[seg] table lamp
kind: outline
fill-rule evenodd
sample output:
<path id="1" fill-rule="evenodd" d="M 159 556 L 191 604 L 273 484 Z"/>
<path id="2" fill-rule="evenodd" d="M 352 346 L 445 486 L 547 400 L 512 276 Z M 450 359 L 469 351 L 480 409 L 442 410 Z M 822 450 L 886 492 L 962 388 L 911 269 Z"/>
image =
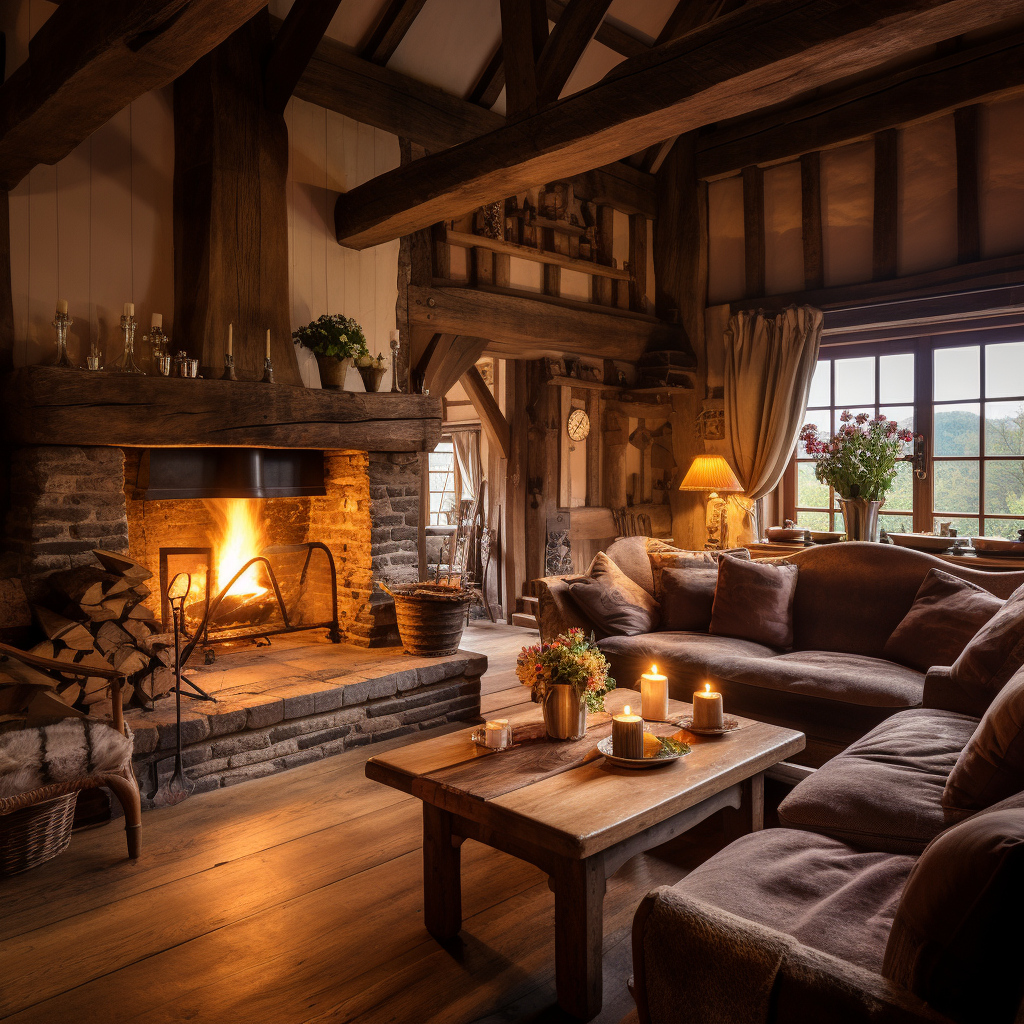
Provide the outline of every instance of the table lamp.
<path id="1" fill-rule="evenodd" d="M 721 455 L 705 455 L 696 456 L 679 486 L 680 491 L 709 492 L 706 510 L 706 521 L 707 537 L 705 545 L 706 550 L 719 550 L 728 547 L 727 499 L 721 497 L 721 493 L 743 492 L 743 488 L 728 463 Z"/>

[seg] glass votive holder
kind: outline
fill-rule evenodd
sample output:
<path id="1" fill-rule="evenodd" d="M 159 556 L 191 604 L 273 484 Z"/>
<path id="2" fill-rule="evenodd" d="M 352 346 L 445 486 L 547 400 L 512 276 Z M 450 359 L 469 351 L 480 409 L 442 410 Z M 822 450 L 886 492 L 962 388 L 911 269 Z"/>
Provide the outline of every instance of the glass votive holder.
<path id="1" fill-rule="evenodd" d="M 171 374 L 173 359 L 171 355 L 161 355 L 155 358 L 159 374 L 166 377 Z"/>
<path id="2" fill-rule="evenodd" d="M 507 719 L 486 721 L 484 726 L 477 728 L 471 735 L 473 742 L 480 746 L 495 750 L 506 750 L 512 746 L 512 729 Z"/>
<path id="3" fill-rule="evenodd" d="M 87 368 L 92 371 L 97 371 L 102 369 L 101 357 L 97 354 L 93 353 L 86 356 Z"/>

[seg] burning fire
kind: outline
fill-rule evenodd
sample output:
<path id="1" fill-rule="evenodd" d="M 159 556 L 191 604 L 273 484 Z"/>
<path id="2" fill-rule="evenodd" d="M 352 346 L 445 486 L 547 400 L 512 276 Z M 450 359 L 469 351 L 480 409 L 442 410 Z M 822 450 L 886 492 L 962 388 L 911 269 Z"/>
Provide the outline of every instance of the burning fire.
<path id="1" fill-rule="evenodd" d="M 239 498 L 221 500 L 210 504 L 220 526 L 220 537 L 216 549 L 216 578 L 218 591 L 226 586 L 246 561 L 258 554 L 266 546 L 263 534 L 259 500 Z M 267 593 L 267 589 L 260 584 L 261 566 L 258 562 L 249 568 L 232 587 L 230 593 L 239 597 L 259 596 Z"/>

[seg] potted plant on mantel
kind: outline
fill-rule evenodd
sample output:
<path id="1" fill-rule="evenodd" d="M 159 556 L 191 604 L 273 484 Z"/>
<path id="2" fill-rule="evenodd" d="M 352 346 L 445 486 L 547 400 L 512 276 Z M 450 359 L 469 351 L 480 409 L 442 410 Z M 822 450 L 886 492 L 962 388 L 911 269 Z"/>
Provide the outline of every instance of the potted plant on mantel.
<path id="1" fill-rule="evenodd" d="M 343 389 L 348 371 L 356 359 L 369 355 L 364 334 L 360 326 L 356 321 L 341 314 L 325 314 L 309 324 L 293 332 L 293 338 L 315 355 L 319 369 L 322 387 L 326 389 Z"/>
<path id="2" fill-rule="evenodd" d="M 588 639 L 583 629 L 575 628 L 557 636 L 551 643 L 524 647 L 517 660 L 516 674 L 521 683 L 531 687 L 532 700 L 542 705 L 547 733 L 553 739 L 580 739 L 586 732 L 588 710 L 598 713 L 604 711 L 604 695 L 616 686 L 615 680 L 610 677 L 608 662 L 592 637 Z"/>
<path id="3" fill-rule="evenodd" d="M 878 514 L 895 480 L 897 465 L 904 457 L 904 444 L 913 440 L 913 431 L 899 428 L 897 423 L 881 415 L 876 419 L 870 419 L 866 413 L 853 414 L 847 409 L 840 416 L 841 425 L 834 437 L 822 436 L 814 424 L 806 424 L 798 435 L 808 454 L 815 458 L 815 478 L 834 489 L 839 498 L 848 540 L 879 541 L 880 535 Z"/>

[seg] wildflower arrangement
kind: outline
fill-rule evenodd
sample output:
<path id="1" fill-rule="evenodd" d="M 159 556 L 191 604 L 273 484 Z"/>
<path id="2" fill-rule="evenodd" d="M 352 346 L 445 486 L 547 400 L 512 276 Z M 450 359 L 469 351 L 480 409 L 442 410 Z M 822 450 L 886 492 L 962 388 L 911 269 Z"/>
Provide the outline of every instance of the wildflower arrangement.
<path id="1" fill-rule="evenodd" d="M 853 414 L 847 409 L 840 416 L 841 425 L 833 437 L 822 436 L 814 424 L 806 424 L 799 435 L 809 455 L 814 456 L 816 479 L 832 487 L 843 499 L 883 500 L 895 480 L 897 463 L 904 458 L 903 444 L 913 440 L 913 433 L 883 415 L 871 420 L 866 413 Z"/>
<path id="2" fill-rule="evenodd" d="M 365 336 L 359 324 L 353 319 L 340 314 L 325 314 L 309 324 L 293 332 L 293 339 L 319 356 L 333 358 L 339 361 L 349 358 L 358 359 L 369 356 Z"/>
<path id="3" fill-rule="evenodd" d="M 609 676 L 608 662 L 597 646 L 593 634 L 588 638 L 583 629 L 575 628 L 557 636 L 551 643 L 524 647 L 517 659 L 516 674 L 522 684 L 531 687 L 533 700 L 538 703 L 543 700 L 549 686 L 556 684 L 567 684 L 573 686 L 581 702 L 592 712 L 604 712 L 604 695 L 616 686 L 615 680 Z"/>

